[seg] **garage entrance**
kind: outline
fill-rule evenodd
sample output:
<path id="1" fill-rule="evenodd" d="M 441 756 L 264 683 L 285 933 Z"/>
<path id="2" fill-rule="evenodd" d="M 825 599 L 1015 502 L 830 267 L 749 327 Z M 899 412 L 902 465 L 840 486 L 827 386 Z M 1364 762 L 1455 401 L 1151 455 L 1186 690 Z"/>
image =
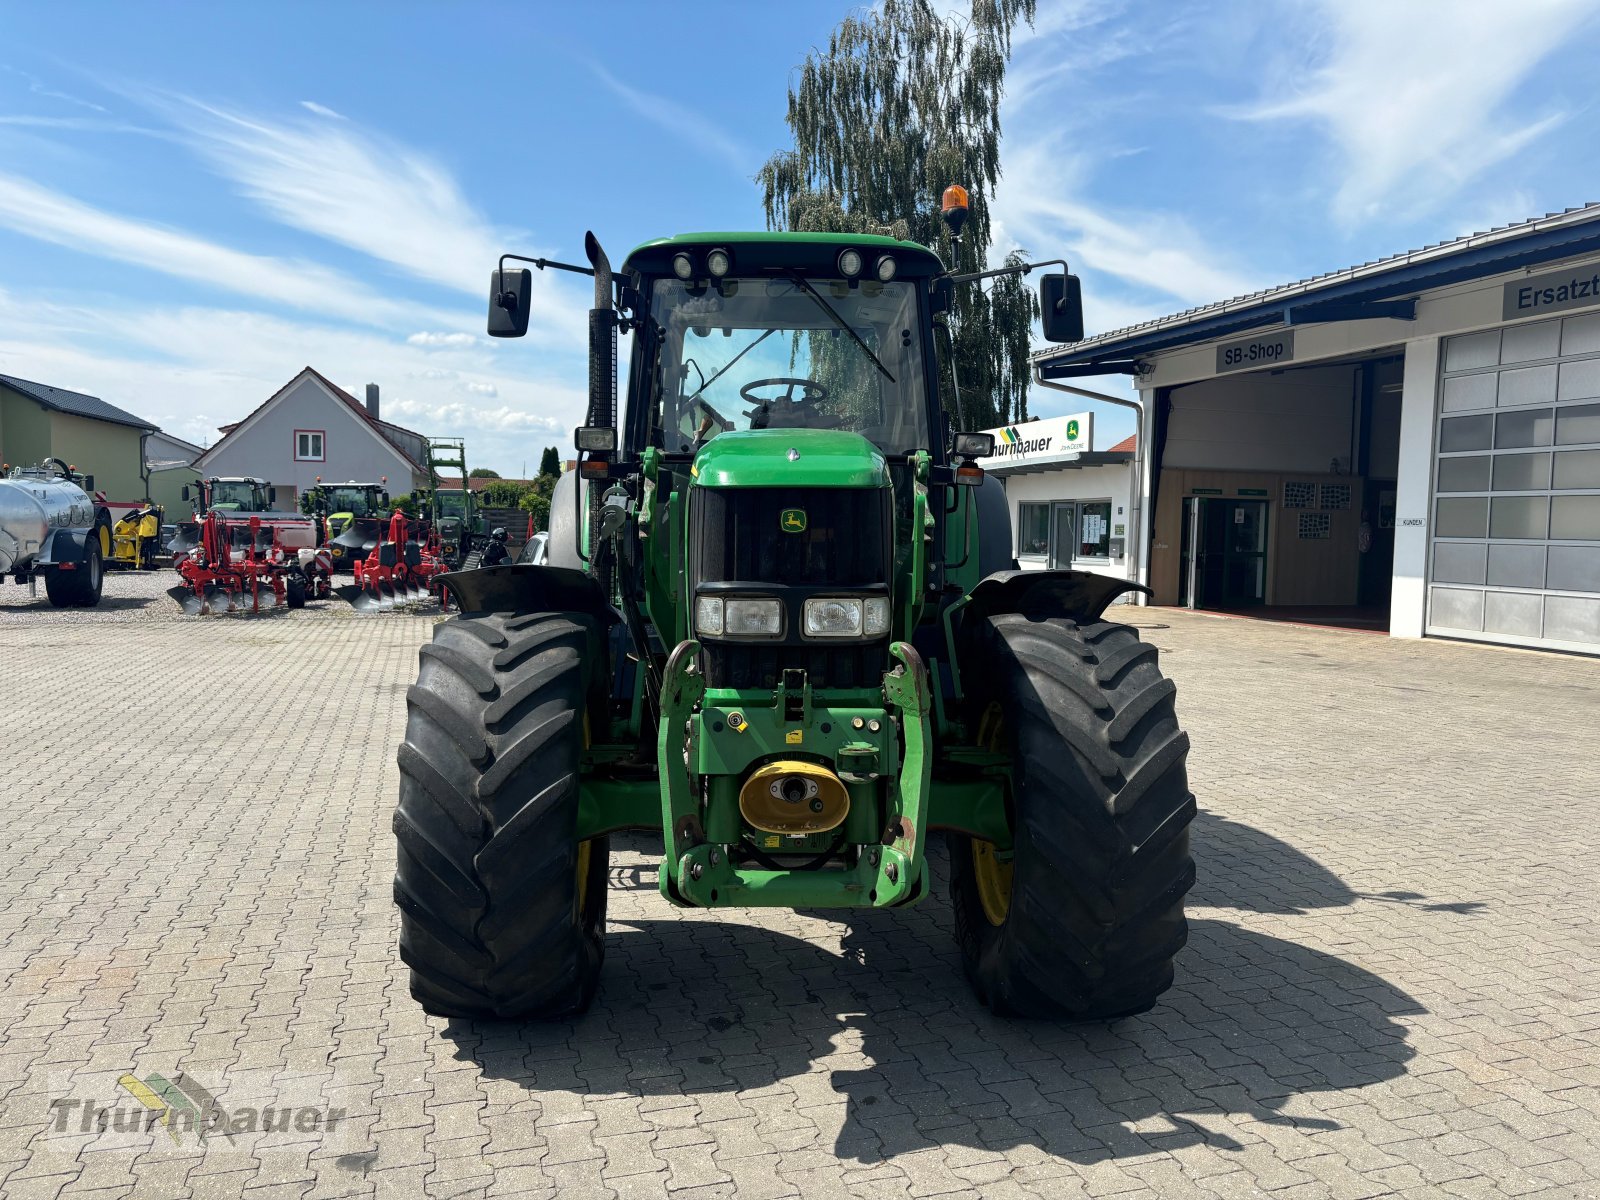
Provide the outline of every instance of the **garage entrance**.
<path id="1" fill-rule="evenodd" d="M 1397 347 L 1345 359 L 1230 373 L 1157 393 L 1155 429 L 1157 441 L 1151 581 L 1157 603 L 1386 630 L 1393 571 L 1396 481 L 1398 471 L 1402 357 Z"/>

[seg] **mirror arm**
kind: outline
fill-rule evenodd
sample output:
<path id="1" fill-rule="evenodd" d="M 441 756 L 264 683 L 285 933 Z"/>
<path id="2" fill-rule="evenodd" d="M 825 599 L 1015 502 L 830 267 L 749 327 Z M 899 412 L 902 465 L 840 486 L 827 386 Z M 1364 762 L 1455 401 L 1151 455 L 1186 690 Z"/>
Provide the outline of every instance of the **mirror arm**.
<path id="1" fill-rule="evenodd" d="M 1056 265 L 1060 265 L 1065 273 L 1069 268 L 1066 260 L 1056 259 L 1032 263 L 1027 263 L 984 271 L 971 273 L 946 275 L 941 277 L 953 283 L 973 282 L 1000 276 L 1017 274 L 1026 275 L 1035 269 Z"/>
<path id="2" fill-rule="evenodd" d="M 500 256 L 499 268 L 503 273 L 505 262 L 509 260 L 519 261 L 531 264 L 541 270 L 548 269 L 556 269 L 584 275 L 593 276 L 595 272 L 592 268 L 580 266 L 543 258 L 531 258 L 514 254 L 505 253 Z"/>

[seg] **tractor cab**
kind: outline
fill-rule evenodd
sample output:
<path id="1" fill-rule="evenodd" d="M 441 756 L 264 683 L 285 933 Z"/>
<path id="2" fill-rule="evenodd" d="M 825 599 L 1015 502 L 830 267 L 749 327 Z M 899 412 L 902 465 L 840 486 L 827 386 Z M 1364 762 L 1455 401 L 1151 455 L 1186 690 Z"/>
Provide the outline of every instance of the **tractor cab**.
<path id="1" fill-rule="evenodd" d="M 213 509 L 234 513 L 266 513 L 274 510 L 277 490 L 265 480 L 254 477 L 211 477 L 197 481 L 192 494 L 190 486 L 183 489 L 182 498 L 194 504 L 196 518 Z"/>

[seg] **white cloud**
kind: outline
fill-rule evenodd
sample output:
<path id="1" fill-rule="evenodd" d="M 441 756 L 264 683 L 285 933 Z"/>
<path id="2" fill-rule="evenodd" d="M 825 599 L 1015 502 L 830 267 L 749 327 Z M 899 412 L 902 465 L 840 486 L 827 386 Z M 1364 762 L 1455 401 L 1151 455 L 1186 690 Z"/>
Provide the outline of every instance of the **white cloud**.
<path id="1" fill-rule="evenodd" d="M 315 114 L 332 119 L 343 120 L 347 119 L 341 114 L 334 110 L 315 101 L 303 99 L 299 102 L 302 107 Z"/>
<path id="2" fill-rule="evenodd" d="M 408 344 L 423 347 L 439 347 L 460 348 L 478 345 L 482 340 L 473 335 L 460 332 L 447 333 L 443 332 L 420 331 L 407 337 Z"/>
<path id="3" fill-rule="evenodd" d="M 473 394 L 489 397 L 498 397 L 498 389 L 495 384 L 474 381 L 466 383 L 466 389 Z"/>
<path id="4" fill-rule="evenodd" d="M 1249 121 L 1307 121 L 1324 127 L 1339 155 L 1332 211 L 1346 225 L 1381 216 L 1416 215 L 1431 211 L 1450 199 L 1464 184 L 1558 125 L 1563 115 L 1552 110 L 1535 117 L 1509 115 L 1502 110 L 1533 69 L 1597 11 L 1589 0 L 1537 0 L 1516 4 L 1495 0 L 1321 0 L 1327 55 L 1321 65 L 1294 64 L 1265 100 L 1227 114 Z"/>
<path id="5" fill-rule="evenodd" d="M 95 112 L 104 113 L 108 111 L 104 106 L 71 94 L 50 88 L 42 80 L 28 72 L 7 65 L 2 68 L 5 72 L 18 75 L 28 82 L 30 92 L 45 98 L 60 100 Z"/>
<path id="6" fill-rule="evenodd" d="M 1006 170 L 991 206 L 995 228 L 994 258 L 1000 258 L 1014 246 L 1024 246 L 1036 259 L 1064 255 L 1074 270 L 1084 268 L 1110 275 L 1126 283 L 1194 305 L 1232 297 L 1259 287 L 1252 275 L 1218 258 L 1181 217 L 1163 213 L 1110 215 L 1083 199 L 1082 172 L 1053 142 L 1016 142 L 1008 138 L 1004 151 Z M 1096 327 L 1114 328 L 1155 314 L 1142 305 L 1102 297 L 1090 301 L 1111 324 Z"/>
<path id="7" fill-rule="evenodd" d="M 359 395 L 361 383 L 374 380 L 384 388 L 384 415 L 426 435 L 466 437 L 473 462 L 513 474 L 524 459 L 535 461 L 544 444 L 566 445 L 586 406 L 586 391 L 565 381 L 582 377 L 581 363 L 511 355 L 503 365 L 487 348 L 457 351 L 462 371 L 439 370 L 429 349 L 398 344 L 383 333 L 313 324 L 255 313 L 196 307 L 139 310 L 98 297 L 79 307 L 0 291 L 0 371 L 98 395 L 192 441 L 217 440 L 217 426 L 240 419 L 308 364 Z M 488 396 L 492 388 L 494 408 L 463 401 L 463 392 Z M 540 372 L 526 375 L 511 374 L 507 365 Z"/>
<path id="8" fill-rule="evenodd" d="M 590 69 L 602 83 L 640 116 L 699 149 L 709 156 L 721 159 L 736 171 L 747 177 L 753 175 L 761 163 L 752 159 L 748 151 L 720 127 L 699 113 L 665 96 L 640 90 L 625 83 L 596 63 L 589 63 Z"/>
<path id="9" fill-rule="evenodd" d="M 314 263 L 249 254 L 179 231 L 100 210 L 21 178 L 0 174 L 0 224 L 31 237 L 85 253 L 97 254 L 218 289 L 367 324 L 402 322 L 415 325 L 419 318 L 438 317 L 415 305 L 392 302 L 339 273 Z"/>

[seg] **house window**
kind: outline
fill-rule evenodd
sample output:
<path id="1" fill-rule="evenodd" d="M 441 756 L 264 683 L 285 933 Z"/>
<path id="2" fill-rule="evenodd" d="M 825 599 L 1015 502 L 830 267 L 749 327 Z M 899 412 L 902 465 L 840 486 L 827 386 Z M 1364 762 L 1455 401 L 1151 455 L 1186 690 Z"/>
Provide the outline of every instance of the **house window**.
<path id="1" fill-rule="evenodd" d="M 1018 510 L 1018 535 L 1017 554 L 1042 556 L 1048 554 L 1049 544 L 1050 510 L 1049 504 L 1031 503 L 1021 503 Z"/>
<path id="2" fill-rule="evenodd" d="M 1109 558 L 1110 544 L 1110 525 L 1111 505 L 1109 500 L 1079 502 L 1080 541 L 1077 554 L 1081 558 Z"/>
<path id="3" fill-rule="evenodd" d="M 324 431 L 319 430 L 294 430 L 294 457 L 296 461 L 325 461 Z"/>

